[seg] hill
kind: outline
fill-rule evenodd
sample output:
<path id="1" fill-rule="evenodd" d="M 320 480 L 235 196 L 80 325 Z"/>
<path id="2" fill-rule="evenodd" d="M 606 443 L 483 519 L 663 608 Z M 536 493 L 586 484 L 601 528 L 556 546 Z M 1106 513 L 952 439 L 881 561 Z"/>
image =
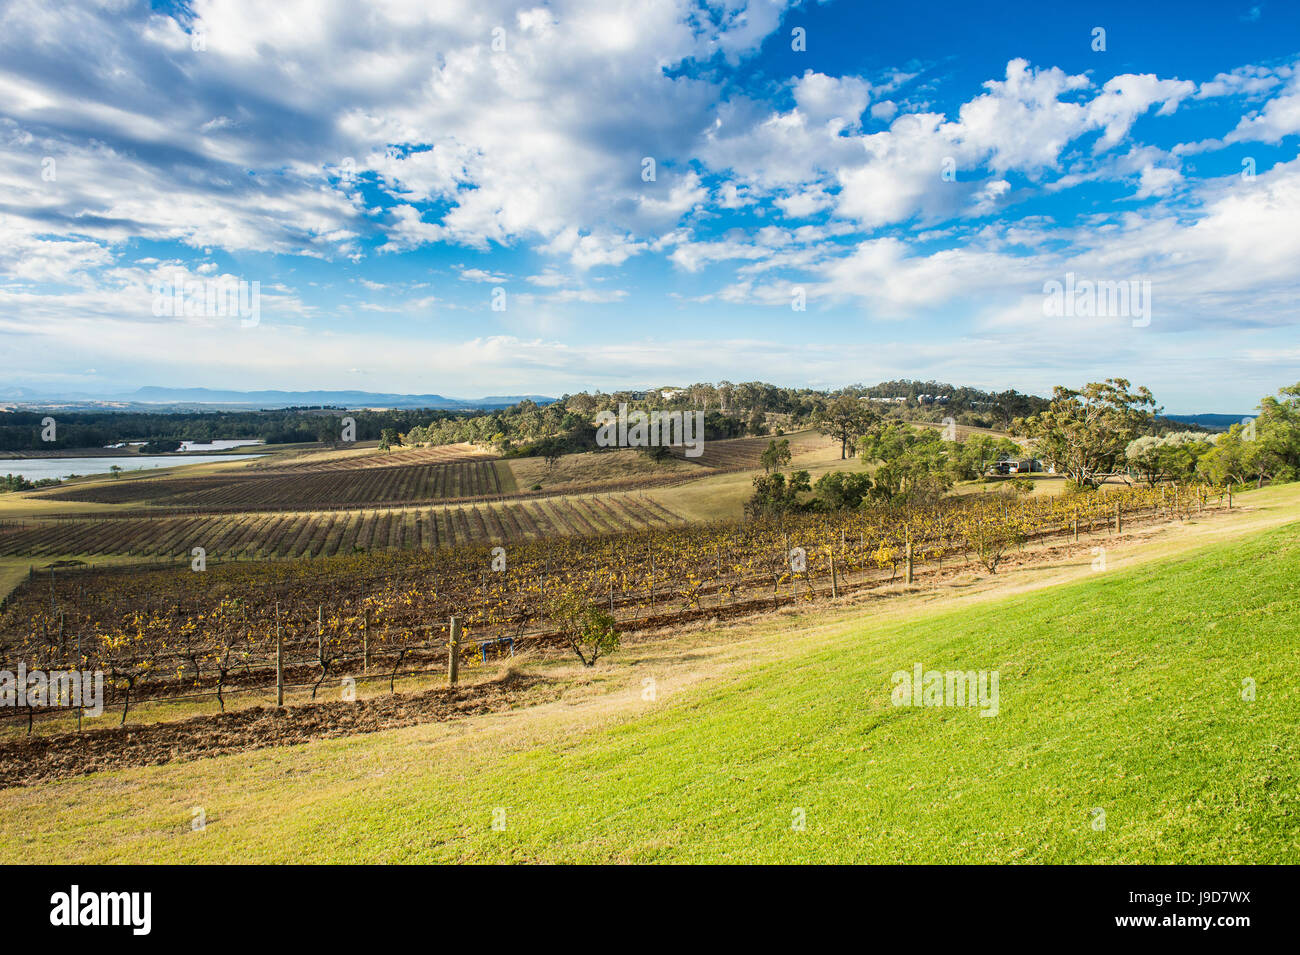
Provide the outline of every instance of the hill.
<path id="1" fill-rule="evenodd" d="M 1233 425 L 1239 423 L 1251 415 L 1239 415 L 1211 413 L 1187 415 L 1170 414 L 1161 415 L 1162 418 L 1181 423 L 1197 425 L 1212 430 L 1226 430 Z"/>
<path id="2" fill-rule="evenodd" d="M 911 605 L 875 616 L 864 607 L 763 620 L 739 636 L 706 632 L 683 663 L 683 647 L 633 646 L 571 687 L 565 702 L 456 723 L 428 725 L 177 765 L 107 772 L 87 779 L 0 792 L 0 854 L 12 862 L 39 843 L 57 842 L 70 860 L 251 861 L 479 861 L 1268 862 L 1295 862 L 1300 744 L 1292 730 L 1300 716 L 1293 635 L 1300 623 L 1292 576 L 1300 551 L 1300 523 L 1241 538 L 1216 527 L 1220 542 L 1169 559 L 1089 574 L 1071 584 Z M 997 716 L 984 718 L 977 707 L 893 706 L 894 673 L 924 669 L 999 672 Z M 192 805 L 205 805 L 208 831 L 195 835 L 188 825 Z M 107 816 L 92 810 L 108 798 L 117 810 Z"/>
<path id="3" fill-rule="evenodd" d="M 147 386 L 128 393 L 104 396 L 81 394 L 57 395 L 40 395 L 24 390 L 12 391 L 2 396 L 18 407 L 39 407 L 58 406 L 95 409 L 111 406 L 123 410 L 173 408 L 277 409 L 299 407 L 372 408 L 401 408 L 447 410 L 491 410 L 505 408 L 527 399 L 542 404 L 552 402 L 554 398 L 537 395 L 509 396 L 491 396 L 478 399 L 457 399 L 435 394 L 374 393 L 352 390 L 283 391 L 279 390 L 245 391 Z"/>

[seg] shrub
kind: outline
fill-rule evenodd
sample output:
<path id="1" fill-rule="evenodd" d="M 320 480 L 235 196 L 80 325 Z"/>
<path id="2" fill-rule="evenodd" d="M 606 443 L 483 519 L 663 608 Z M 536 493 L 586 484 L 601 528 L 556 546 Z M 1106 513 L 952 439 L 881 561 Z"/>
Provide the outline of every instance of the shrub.
<path id="1" fill-rule="evenodd" d="M 585 666 L 592 667 L 600 656 L 609 654 L 620 646 L 620 635 L 613 616 L 587 600 L 584 594 L 573 592 L 565 592 L 553 596 L 546 601 L 546 613 L 568 644 Z"/>

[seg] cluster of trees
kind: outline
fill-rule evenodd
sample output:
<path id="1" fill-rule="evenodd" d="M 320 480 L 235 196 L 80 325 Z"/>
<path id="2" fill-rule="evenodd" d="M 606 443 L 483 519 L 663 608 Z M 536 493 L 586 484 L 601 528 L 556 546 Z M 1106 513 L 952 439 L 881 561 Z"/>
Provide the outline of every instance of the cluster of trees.
<path id="1" fill-rule="evenodd" d="M 270 444 L 309 442 L 337 443 L 341 438 L 343 417 L 352 417 L 356 423 L 356 440 L 365 441 L 378 439 L 384 427 L 404 431 L 440 415 L 451 417 L 455 413 L 412 409 L 376 411 L 306 408 L 256 411 L 152 412 L 98 412 L 26 411 L 0 412 L 0 451 L 47 451 L 55 449 L 97 448 L 125 441 L 145 441 L 154 444 L 170 443 L 174 450 L 182 441 L 207 442 L 224 439 L 261 439 Z M 55 418 L 54 441 L 43 441 L 43 420 L 47 417 Z"/>
<path id="2" fill-rule="evenodd" d="M 1147 388 L 1132 389 L 1127 379 L 1108 379 L 1077 391 L 1058 387 L 1048 410 L 1014 423 L 1014 430 L 1030 439 L 1035 452 L 1081 489 L 1095 488 L 1113 473 L 1154 484 L 1163 481 L 1194 481 L 1238 485 L 1300 480 L 1300 384 L 1281 389 L 1278 395 L 1262 398 L 1255 418 L 1243 422 L 1218 435 L 1185 431 L 1164 431 L 1159 426 L 1156 403 Z"/>
<path id="3" fill-rule="evenodd" d="M 1200 461 L 1215 447 L 1215 436 L 1194 432 L 1172 432 L 1164 436 L 1146 435 L 1137 438 L 1126 447 L 1124 457 L 1130 474 L 1150 485 L 1166 481 L 1188 482 L 1201 476 Z"/>
<path id="4" fill-rule="evenodd" d="M 616 412 L 620 404 L 626 404 L 629 411 L 673 410 L 704 411 L 704 440 L 716 440 L 768 433 L 764 411 L 747 410 L 733 404 L 735 410 L 727 411 L 717 406 L 716 397 L 693 404 L 681 394 L 665 401 L 641 393 L 618 392 L 569 395 L 553 403 L 542 405 L 526 400 L 508 408 L 481 413 L 461 413 L 412 428 L 399 438 L 404 445 L 441 444 L 467 442 L 488 446 L 510 457 L 547 456 L 596 450 L 596 415 L 602 411 Z"/>
<path id="5" fill-rule="evenodd" d="M 699 383 L 676 389 L 660 389 L 673 394 L 669 407 L 714 409 L 749 420 L 755 413 L 789 417 L 794 425 L 808 424 L 816 414 L 838 398 L 869 399 L 862 403 L 886 416 L 938 421 L 951 415 L 960 423 L 980 427 L 1006 427 L 1014 418 L 1036 412 L 1046 405 L 1046 399 L 1022 394 L 1013 390 L 995 393 L 946 383 L 903 379 L 870 386 L 855 384 L 836 392 L 784 388 L 761 382 L 734 383 L 723 381 L 717 384 Z M 904 399 L 887 402 L 870 399 Z"/>
<path id="6" fill-rule="evenodd" d="M 900 381 L 887 383 L 867 389 L 853 388 L 843 390 L 819 405 L 811 416 L 811 424 L 822 433 L 840 442 L 842 459 L 849 457 L 859 448 L 859 443 L 885 422 L 907 430 L 903 422 L 948 422 L 975 427 L 1009 426 L 1019 414 L 1032 410 L 1044 410 L 1050 405 L 1046 400 L 1012 391 L 995 395 L 968 388 L 957 389 L 940 383 Z M 917 396 L 933 396 L 937 394 L 952 396 L 947 404 L 919 403 Z M 880 404 L 872 398 L 907 397 L 909 404 Z M 993 409 L 992 415 L 977 415 L 971 411 L 975 406 Z"/>
<path id="7" fill-rule="evenodd" d="M 1126 469 L 1126 451 L 1130 443 L 1144 433 L 1150 432 L 1157 405 L 1150 391 L 1145 386 L 1133 391 L 1127 379 L 1115 378 L 1099 383 L 1089 383 L 1079 390 L 1057 386 L 1049 406 L 1038 414 L 1012 422 L 1012 432 L 1029 438 L 1039 457 L 1049 462 L 1072 483 L 1081 488 L 1096 488 L 1110 475 Z"/>
<path id="8" fill-rule="evenodd" d="M 595 448 L 596 425 L 588 416 L 568 408 L 563 400 L 543 405 L 529 399 L 507 408 L 481 413 L 464 413 L 437 418 L 426 425 L 418 425 L 401 434 L 401 443 L 406 445 L 439 444 L 466 442 L 489 446 L 510 456 L 532 456 L 557 447 L 563 449 L 562 453 L 572 453 Z"/>
<path id="9" fill-rule="evenodd" d="M 975 434 L 964 441 L 949 440 L 943 431 L 929 428 L 918 429 L 900 421 L 882 421 L 859 440 L 859 452 L 866 460 L 875 464 L 872 493 L 875 499 L 916 503 L 934 500 L 946 493 L 958 481 L 980 479 L 997 460 L 1020 457 L 1024 450 L 1012 439 Z"/>
<path id="10" fill-rule="evenodd" d="M 754 492 L 745 509 L 749 516 L 772 516 L 799 511 L 857 508 L 865 502 L 877 503 L 920 504 L 933 502 L 947 493 L 958 480 L 978 480 L 998 460 L 1020 456 L 1024 450 L 1012 439 L 975 434 L 964 441 L 949 440 L 943 430 L 912 425 L 893 419 L 876 419 L 855 442 L 856 453 L 873 471 L 831 471 L 812 484 L 807 470 L 797 470 L 786 476 L 778 468 L 791 462 L 788 447 L 773 441 L 763 456 L 764 474 L 754 479 Z"/>
<path id="11" fill-rule="evenodd" d="M 56 478 L 44 478 L 33 481 L 26 479 L 20 474 L 9 473 L 0 479 L 0 492 L 21 491 L 60 484 L 60 480 Z"/>
<path id="12" fill-rule="evenodd" d="M 1013 389 L 1000 392 L 988 392 L 980 389 L 932 381 L 901 379 L 868 387 L 856 386 L 847 390 L 855 395 L 875 399 L 904 399 L 901 403 L 891 400 L 886 406 L 873 402 L 886 416 L 936 422 L 951 416 L 957 424 L 989 429 L 1006 430 L 1017 417 L 1024 417 L 1042 410 L 1048 401 L 1037 396 L 1023 394 Z M 922 398 L 943 398 L 942 403 Z"/>
<path id="13" fill-rule="evenodd" d="M 649 394 L 649 399 L 654 406 L 662 409 L 715 411 L 720 415 L 737 420 L 757 435 L 766 415 L 770 414 L 805 422 L 824 399 L 825 393 L 810 389 L 791 389 L 757 381 L 737 383 L 724 380 L 715 384 L 704 382 L 677 388 L 671 387 L 659 388 Z M 628 400 L 615 394 L 617 400 Z"/>
<path id="14" fill-rule="evenodd" d="M 879 419 L 937 420 L 953 414 L 959 423 L 981 426 L 1003 423 L 1047 405 L 1046 400 L 1012 391 L 996 394 L 934 382 L 889 382 L 870 387 L 856 385 L 837 391 L 785 388 L 762 382 L 733 383 L 725 380 L 716 384 L 705 382 L 679 387 L 664 387 L 645 392 L 620 391 L 571 394 L 547 406 L 527 400 L 509 408 L 488 412 L 446 414 L 401 436 L 402 443 L 411 445 L 468 442 L 489 446 L 509 456 L 539 456 L 558 448 L 565 454 L 595 449 L 595 416 L 602 411 L 616 411 L 621 403 L 631 411 L 704 411 L 704 438 L 710 440 L 783 433 L 813 426 L 841 441 L 844 458 L 855 452 L 857 440 Z M 950 404 L 923 403 L 920 395 L 950 395 Z M 905 397 L 904 404 L 880 404 L 869 398 Z"/>
<path id="15" fill-rule="evenodd" d="M 841 443 L 841 457 L 856 453 L 871 469 L 870 473 L 834 471 L 812 483 L 807 470 L 784 474 L 780 469 L 791 462 L 788 447 L 773 441 L 763 456 L 764 474 L 754 479 L 754 492 L 745 509 L 752 516 L 781 514 L 803 510 L 855 508 L 865 501 L 922 504 L 941 498 L 956 482 L 981 479 L 997 461 L 1032 456 L 1066 478 L 1072 491 L 1091 491 L 1113 476 L 1154 484 L 1164 481 L 1241 484 L 1300 480 L 1300 382 L 1260 401 L 1258 416 L 1219 434 L 1165 430 L 1152 392 L 1120 377 L 1075 388 L 1056 387 L 1052 400 L 1034 414 L 1011 421 L 1011 432 L 1021 440 L 977 434 L 959 442 L 949 430 L 923 427 L 880 414 L 850 394 L 842 394 L 814 413 L 815 426 Z M 1009 485 L 1019 492 L 1033 488 L 1031 482 L 1018 478 Z"/>
<path id="16" fill-rule="evenodd" d="M 1139 479 L 1151 484 L 1163 481 L 1208 481 L 1216 484 L 1241 485 L 1300 480 L 1300 387 L 1299 383 L 1261 400 L 1256 418 L 1233 425 L 1226 433 L 1212 435 L 1190 432 L 1174 432 L 1159 437 L 1141 436 L 1125 448 L 1125 457 L 1129 470 Z"/>

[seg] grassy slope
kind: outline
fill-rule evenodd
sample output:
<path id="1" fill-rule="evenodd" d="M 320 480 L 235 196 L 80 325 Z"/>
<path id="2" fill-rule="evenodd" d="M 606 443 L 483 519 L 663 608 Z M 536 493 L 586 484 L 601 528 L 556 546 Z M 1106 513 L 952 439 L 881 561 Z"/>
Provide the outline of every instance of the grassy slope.
<path id="1" fill-rule="evenodd" d="M 560 709 L 545 727 L 514 714 L 466 724 L 425 727 L 0 793 L 0 857 L 13 861 L 37 844 L 66 846 L 72 857 L 99 860 L 430 860 L 1240 862 L 1298 861 L 1299 703 L 1295 568 L 1300 565 L 1300 524 L 1243 541 L 1027 594 L 865 621 L 820 631 L 813 640 L 785 620 L 766 622 L 772 640 L 750 663 L 640 707 L 634 718 L 580 719 Z M 997 669 L 1001 674 L 1001 715 L 987 720 L 973 710 L 895 708 L 889 704 L 890 674 L 918 662 L 932 668 Z M 200 804 L 209 813 L 206 833 L 189 832 L 190 808 Z M 1256 680 L 1259 699 L 1249 704 L 1238 697 L 1243 677 Z M 491 830 L 493 808 L 506 808 L 507 831 Z M 807 831 L 791 831 L 793 809 L 806 810 Z M 1106 831 L 1091 829 L 1094 807 L 1106 810 Z M 628 680 L 639 693 L 641 670 L 630 670 Z"/>
<path id="2" fill-rule="evenodd" d="M 502 459 L 497 468 L 512 475 L 518 488 L 524 490 L 540 483 L 545 490 L 560 486 L 578 486 L 639 477 L 656 478 L 680 474 L 693 475 L 698 469 L 677 459 L 656 461 L 634 449 L 618 449 L 564 455 L 558 459 L 553 467 L 548 467 L 544 459 L 539 457 Z"/>
<path id="3" fill-rule="evenodd" d="M 691 521 L 737 520 L 743 516 L 745 502 L 753 495 L 753 477 L 764 472 L 760 468 L 747 471 L 708 475 L 679 486 L 650 490 L 645 493 Z M 784 470 L 808 470 L 812 482 L 831 471 L 855 471 L 868 470 L 861 458 L 840 459 L 840 447 L 838 443 L 810 432 L 796 432 L 788 436 L 795 450 L 791 464 Z"/>

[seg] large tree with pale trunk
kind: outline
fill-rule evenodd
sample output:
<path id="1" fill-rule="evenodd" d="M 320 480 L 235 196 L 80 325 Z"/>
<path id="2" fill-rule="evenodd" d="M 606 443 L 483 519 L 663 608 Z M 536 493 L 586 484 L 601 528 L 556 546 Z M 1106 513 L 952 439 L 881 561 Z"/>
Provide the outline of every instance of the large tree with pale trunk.
<path id="1" fill-rule="evenodd" d="M 1056 386 L 1050 406 L 1042 412 L 1014 422 L 1012 432 L 1032 439 L 1035 453 L 1080 487 L 1095 488 L 1109 475 L 1126 464 L 1125 453 L 1131 441 L 1150 430 L 1154 416 L 1160 410 L 1150 391 L 1145 386 L 1132 391 L 1128 379 L 1114 378 L 1098 383 L 1089 383 L 1079 390 Z"/>
<path id="2" fill-rule="evenodd" d="M 841 459 L 847 459 L 847 449 L 856 446 L 857 439 L 868 432 L 879 419 L 878 415 L 856 396 L 846 393 L 836 397 L 829 404 L 815 412 L 813 416 L 814 427 L 822 434 L 841 441 Z"/>

